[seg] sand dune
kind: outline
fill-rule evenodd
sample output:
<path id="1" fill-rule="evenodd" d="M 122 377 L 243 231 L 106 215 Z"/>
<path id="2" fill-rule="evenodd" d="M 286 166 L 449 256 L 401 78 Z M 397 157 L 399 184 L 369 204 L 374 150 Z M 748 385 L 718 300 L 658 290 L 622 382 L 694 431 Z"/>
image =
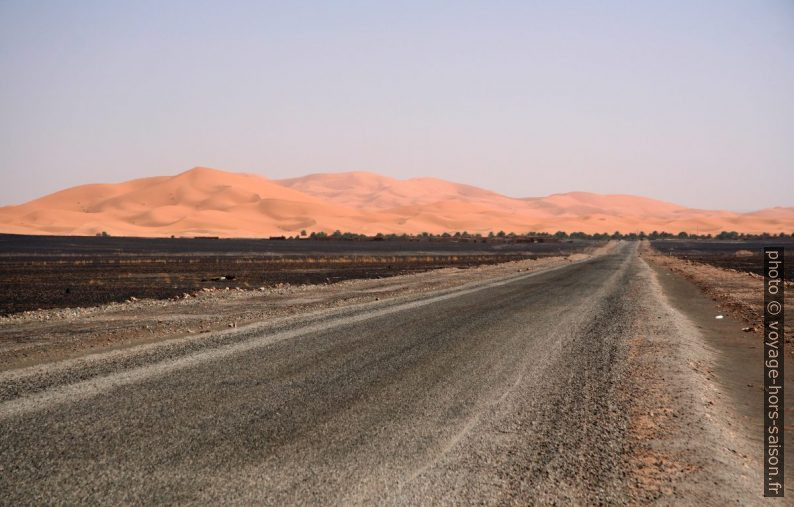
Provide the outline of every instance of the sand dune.
<path id="1" fill-rule="evenodd" d="M 314 174 L 303 177 L 276 181 L 282 185 L 335 203 L 366 209 L 387 209 L 430 204 L 440 201 L 459 201 L 487 203 L 491 206 L 498 206 L 510 207 L 515 206 L 515 200 L 490 191 L 467 185 L 455 183 L 433 178 L 418 178 L 402 180 L 365 172 L 350 172 L 346 173 Z"/>
<path id="2" fill-rule="evenodd" d="M 545 231 L 624 232 L 653 231 L 715 233 L 726 230 L 754 233 L 763 232 L 794 232 L 794 208 L 771 208 L 749 213 L 692 209 L 658 200 L 628 195 L 605 195 L 580 192 L 516 199 L 475 187 L 431 178 L 399 180 L 370 173 L 317 174 L 286 180 L 269 180 L 259 175 L 234 173 L 205 168 L 195 168 L 177 175 L 139 179 L 117 184 L 93 184 L 74 187 L 16 206 L 0 207 L 0 233 L 91 235 L 104 231 L 114 235 L 149 236 L 181 236 L 214 235 L 228 237 L 254 237 L 297 234 L 301 231 L 350 231 L 368 234 L 468 231 L 472 233 Z"/>

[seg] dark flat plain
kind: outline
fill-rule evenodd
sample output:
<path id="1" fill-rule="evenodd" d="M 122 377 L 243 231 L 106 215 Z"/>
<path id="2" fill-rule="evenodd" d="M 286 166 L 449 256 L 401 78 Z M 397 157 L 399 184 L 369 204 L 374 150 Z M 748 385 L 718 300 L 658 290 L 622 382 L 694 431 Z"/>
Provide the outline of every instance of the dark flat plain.
<path id="1" fill-rule="evenodd" d="M 330 283 L 348 279 L 384 277 L 446 267 L 468 267 L 522 259 L 571 254 L 590 246 L 593 242 L 528 243 L 431 241 L 381 241 L 221 239 L 22 236 L 0 234 L 0 313 L 5 314 L 38 309 L 89 306 L 124 300 L 131 297 L 160 299 L 173 297 L 205 288 L 253 288 L 278 284 Z M 217 280 L 232 274 L 233 279 Z"/>
<path id="2" fill-rule="evenodd" d="M 652 246 L 661 253 L 675 256 L 684 259 L 708 264 L 725 269 L 733 269 L 746 272 L 752 272 L 763 276 L 763 248 L 768 247 L 783 247 L 785 251 L 785 267 L 784 276 L 786 280 L 794 280 L 794 239 L 788 238 L 780 238 L 778 239 L 740 241 L 710 240 L 657 240 L 651 242 Z M 752 252 L 752 255 L 736 255 L 741 250 Z"/>

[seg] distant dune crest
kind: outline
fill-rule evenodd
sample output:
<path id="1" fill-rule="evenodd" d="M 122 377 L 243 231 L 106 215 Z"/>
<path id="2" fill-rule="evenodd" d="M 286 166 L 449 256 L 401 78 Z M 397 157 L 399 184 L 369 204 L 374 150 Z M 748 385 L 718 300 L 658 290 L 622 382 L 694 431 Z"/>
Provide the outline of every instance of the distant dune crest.
<path id="1" fill-rule="evenodd" d="M 367 234 L 384 233 L 436 233 L 462 231 L 486 233 L 501 230 L 519 233 L 530 231 L 636 232 L 657 230 L 670 232 L 709 233 L 731 230 L 748 233 L 794 233 L 794 207 L 766 209 L 750 213 L 698 210 L 648 198 L 626 195 L 606 195 L 578 192 L 531 198 L 512 198 L 475 187 L 432 178 L 400 180 L 366 172 L 314 174 L 298 178 L 275 180 L 252 174 L 233 173 L 200 167 L 172 176 L 146 178 L 115 184 L 91 184 L 71 188 L 16 206 L 0 207 L 0 233 L 92 235 L 105 231 L 113 235 L 146 236 L 195 236 L 256 237 L 340 230 Z"/>

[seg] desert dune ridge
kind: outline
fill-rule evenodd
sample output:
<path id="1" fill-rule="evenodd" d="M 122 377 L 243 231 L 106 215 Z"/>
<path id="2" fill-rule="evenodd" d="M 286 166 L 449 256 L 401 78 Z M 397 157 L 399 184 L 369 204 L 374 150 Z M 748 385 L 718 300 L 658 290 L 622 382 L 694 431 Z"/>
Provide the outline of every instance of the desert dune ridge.
<path id="1" fill-rule="evenodd" d="M 500 231 L 522 234 L 528 232 L 582 231 L 586 233 L 658 231 L 714 234 L 724 231 L 786 233 L 794 233 L 794 207 L 770 208 L 747 213 L 694 209 L 640 196 L 575 192 L 538 197 L 514 198 L 472 186 L 431 178 L 401 180 L 365 172 L 315 174 L 297 178 L 273 180 L 255 174 L 235 173 L 202 167 L 197 167 L 176 175 L 144 178 L 115 184 L 91 184 L 72 187 L 20 205 L 0 207 L 0 232 L 22 234 L 91 235 L 106 232 L 112 235 L 158 237 L 179 236 L 261 237 L 341 230 L 371 235 L 378 233 L 414 234 L 464 231 L 483 234 Z"/>

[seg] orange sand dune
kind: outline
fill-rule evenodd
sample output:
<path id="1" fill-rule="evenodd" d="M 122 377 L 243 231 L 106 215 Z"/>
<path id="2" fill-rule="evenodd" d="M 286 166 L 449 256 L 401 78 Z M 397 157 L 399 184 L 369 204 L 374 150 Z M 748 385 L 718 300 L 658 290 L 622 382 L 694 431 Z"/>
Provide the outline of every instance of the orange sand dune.
<path id="1" fill-rule="evenodd" d="M 429 204 L 440 201 L 455 201 L 487 203 L 492 206 L 515 207 L 515 200 L 490 191 L 467 185 L 454 183 L 434 178 L 418 178 L 401 180 L 365 172 L 349 172 L 347 173 L 313 174 L 303 177 L 276 181 L 282 185 L 332 202 L 365 209 L 385 209 Z"/>
<path id="2" fill-rule="evenodd" d="M 315 174 L 299 178 L 272 181 L 258 175 L 233 173 L 206 168 L 196 168 L 174 176 L 146 178 L 115 184 L 96 184 L 73 187 L 18 206 L 0 207 L 0 233 L 90 235 L 105 231 L 113 235 L 148 236 L 193 236 L 256 237 L 340 230 L 370 234 L 468 231 L 472 233 L 545 231 L 626 232 L 653 231 L 715 233 L 726 230 L 745 232 L 794 232 L 794 208 L 771 208 L 750 213 L 692 209 L 648 198 L 626 195 L 604 195 L 581 192 L 517 199 L 474 187 L 431 178 L 399 180 L 370 173 Z"/>

